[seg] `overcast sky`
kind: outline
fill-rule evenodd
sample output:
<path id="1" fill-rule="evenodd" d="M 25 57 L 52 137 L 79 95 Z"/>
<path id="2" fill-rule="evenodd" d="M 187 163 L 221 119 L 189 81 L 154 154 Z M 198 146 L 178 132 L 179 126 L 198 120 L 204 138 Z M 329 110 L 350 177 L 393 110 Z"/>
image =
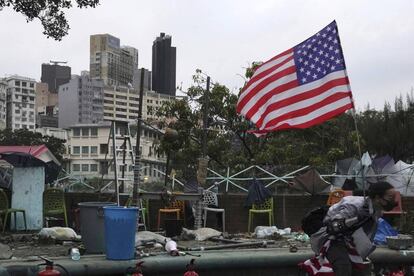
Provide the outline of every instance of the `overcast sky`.
<path id="1" fill-rule="evenodd" d="M 230 89 L 235 91 L 245 83 L 238 74 L 244 74 L 244 69 L 251 61 L 264 61 L 304 40 L 336 19 L 338 26 L 352 88 L 357 107 L 361 109 L 369 103 L 371 107 L 382 108 L 385 101 L 393 101 L 395 96 L 409 92 L 414 85 L 414 1 L 349 0 L 345 1 L 323 0 L 303 1 L 289 0 L 284 1 L 274 0 L 207 0 L 202 1 L 190 0 L 178 0 L 174 1 L 162 0 L 141 1 L 133 0 L 101 0 L 101 4 L 95 9 L 71 9 L 66 13 L 71 27 L 69 35 L 59 42 L 46 38 L 42 33 L 42 25 L 37 21 L 26 23 L 25 17 L 8 9 L 0 10 L 0 35 L 1 39 L 0 64 L 0 77 L 9 74 L 17 74 L 34 78 L 40 80 L 41 64 L 50 60 L 59 60 L 68 61 L 74 75 L 89 69 L 89 35 L 100 33 L 108 33 L 121 38 L 121 44 L 139 48 L 139 67 L 151 68 L 151 52 L 153 39 L 162 32 L 172 35 L 173 45 L 177 47 L 177 86 L 182 82 L 184 88 L 191 84 L 191 77 L 197 67 L 208 73 L 213 80 L 227 85 Z"/>

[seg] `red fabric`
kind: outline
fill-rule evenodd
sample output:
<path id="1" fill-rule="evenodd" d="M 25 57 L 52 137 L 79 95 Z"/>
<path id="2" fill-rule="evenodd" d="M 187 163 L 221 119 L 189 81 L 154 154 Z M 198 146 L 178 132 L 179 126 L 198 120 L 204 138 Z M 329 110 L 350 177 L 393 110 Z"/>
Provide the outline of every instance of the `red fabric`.
<path id="1" fill-rule="evenodd" d="M 304 262 L 299 264 L 299 267 L 305 271 L 311 276 L 335 276 L 333 271 L 332 266 L 326 257 L 326 253 L 330 246 L 331 240 L 327 240 L 321 249 L 319 254 Z M 355 247 L 352 243 L 348 242 L 346 244 L 348 249 L 348 253 L 351 261 L 354 268 L 360 270 L 364 269 L 365 266 L 362 259 L 356 251 Z"/>
<path id="2" fill-rule="evenodd" d="M 257 135 L 262 135 L 270 132 L 292 128 L 307 128 L 321 123 L 341 114 L 354 107 L 350 87 L 338 34 L 336 23 L 334 21 L 318 33 L 299 44 L 274 57 L 257 67 L 251 79 L 247 82 L 239 96 L 236 111 L 254 124 L 258 130 L 251 131 Z"/>

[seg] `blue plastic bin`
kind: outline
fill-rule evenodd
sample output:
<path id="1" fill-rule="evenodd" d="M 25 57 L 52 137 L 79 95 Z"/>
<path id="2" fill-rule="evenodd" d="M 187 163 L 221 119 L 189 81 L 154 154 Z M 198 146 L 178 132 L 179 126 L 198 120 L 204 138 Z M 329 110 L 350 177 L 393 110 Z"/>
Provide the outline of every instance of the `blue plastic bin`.
<path id="1" fill-rule="evenodd" d="M 105 226 L 105 235 L 106 257 L 110 260 L 129 260 L 134 258 L 135 248 L 135 239 L 136 227 L 138 212 L 138 208 L 134 207 L 129 208 L 113 206 L 104 206 Z"/>

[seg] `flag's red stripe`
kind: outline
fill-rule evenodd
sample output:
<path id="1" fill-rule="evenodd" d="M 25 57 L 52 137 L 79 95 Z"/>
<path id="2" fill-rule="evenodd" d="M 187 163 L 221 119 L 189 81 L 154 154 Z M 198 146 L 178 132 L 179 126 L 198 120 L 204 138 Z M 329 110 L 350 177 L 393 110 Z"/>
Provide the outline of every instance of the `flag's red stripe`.
<path id="1" fill-rule="evenodd" d="M 272 96 L 287 90 L 292 89 L 298 86 L 299 83 L 298 83 L 297 79 L 296 79 L 281 85 L 268 92 L 268 93 L 263 96 L 257 101 L 254 104 L 248 111 L 245 116 L 246 118 L 251 119 L 252 116 L 258 111 L 260 107 L 268 101 Z"/>
<path id="2" fill-rule="evenodd" d="M 291 128 L 302 129 L 306 128 L 323 123 L 323 122 L 341 114 L 350 109 L 353 108 L 353 105 L 354 104 L 350 103 L 346 105 L 337 109 L 324 114 L 319 117 L 309 121 L 302 124 L 294 125 L 284 124 L 274 129 L 266 131 L 258 131 L 258 133 L 266 133 L 278 130 L 288 129 Z"/>
<path id="3" fill-rule="evenodd" d="M 285 120 L 294 118 L 304 116 L 318 109 L 342 99 L 351 96 L 351 92 L 348 92 L 344 93 L 337 93 L 330 96 L 320 101 L 301 109 L 296 110 L 282 114 L 282 115 L 271 120 L 267 122 L 265 126 L 263 128 L 265 129 L 269 127 L 273 126 Z"/>
<path id="4" fill-rule="evenodd" d="M 243 108 L 250 100 L 252 98 L 265 87 L 271 83 L 276 81 L 282 78 L 287 75 L 289 75 L 296 72 L 296 70 L 295 66 L 291 66 L 271 76 L 263 81 L 245 95 L 245 97 L 238 103 L 237 108 L 237 112 L 239 112 L 240 113 Z M 295 83 L 299 83 L 296 80 Z"/>
<path id="5" fill-rule="evenodd" d="M 294 56 L 292 55 L 283 61 L 275 65 L 260 73 L 256 76 L 253 76 L 245 86 L 242 93 L 247 90 L 250 86 L 258 80 L 259 80 L 266 77 L 266 76 L 271 74 L 271 73 L 279 68 L 292 60 L 293 60 Z M 249 93 L 251 92 L 250 90 Z"/>
<path id="6" fill-rule="evenodd" d="M 268 114 L 273 111 L 298 102 L 308 99 L 312 98 L 321 94 L 328 90 L 337 86 L 349 84 L 349 81 L 347 77 L 336 79 L 329 81 L 318 87 L 307 91 L 300 94 L 295 95 L 280 101 L 270 104 L 262 114 L 256 124 L 259 128 L 261 126 L 263 121 Z"/>
<path id="7" fill-rule="evenodd" d="M 263 63 L 254 70 L 256 71 L 263 66 L 271 62 L 276 59 L 281 57 L 287 54 L 288 54 L 293 51 L 293 48 L 291 48 L 279 54 L 274 57 Z"/>

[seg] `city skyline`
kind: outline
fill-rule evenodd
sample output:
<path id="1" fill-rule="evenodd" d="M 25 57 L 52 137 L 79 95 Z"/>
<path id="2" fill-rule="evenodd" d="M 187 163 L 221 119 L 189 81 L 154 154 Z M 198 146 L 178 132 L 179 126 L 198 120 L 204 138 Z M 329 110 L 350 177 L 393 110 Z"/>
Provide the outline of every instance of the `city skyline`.
<path id="1" fill-rule="evenodd" d="M 16 74 L 40 80 L 40 64 L 53 60 L 67 60 L 74 74 L 78 74 L 89 67 L 89 35 L 99 33 L 108 33 L 122 39 L 122 44 L 130 45 L 138 49 L 140 53 L 139 68 L 147 68 L 151 70 L 151 50 L 152 42 L 161 31 L 170 34 L 174 39 L 174 44 L 179 50 L 177 54 L 177 85 L 183 84 L 184 91 L 191 83 L 191 77 L 198 67 L 211 76 L 213 80 L 226 85 L 234 92 L 243 85 L 244 81 L 238 74 L 244 74 L 244 69 L 251 61 L 265 61 L 281 51 L 297 44 L 334 19 L 338 22 L 339 30 L 356 105 L 360 109 L 369 103 L 371 107 L 382 108 L 385 101 L 392 101 L 396 96 L 409 92 L 414 84 L 414 61 L 408 58 L 413 40 L 414 20 L 409 14 L 414 4 L 406 2 L 390 3 L 383 1 L 349 1 L 345 2 L 318 1 L 314 4 L 303 1 L 261 1 L 252 6 L 248 1 L 208 2 L 193 3 L 189 1 L 171 2 L 154 1 L 140 5 L 132 1 L 125 1 L 122 6 L 113 1 L 104 1 L 96 9 L 70 10 L 67 13 L 71 29 L 68 36 L 59 42 L 48 39 L 42 34 L 42 28 L 39 22 L 26 23 L 25 18 L 7 8 L 1 11 L 0 24 L 14 25 L 14 28 L 0 28 L 0 34 L 7 39 L 3 51 L 0 55 L 0 76 Z M 21 55 L 22 52 L 30 52 L 30 55 Z M 321 7 L 325 8 L 323 13 L 318 12 Z M 26 36 L 13 35 L 17 32 Z M 137 16 L 127 16 L 133 13 Z"/>

